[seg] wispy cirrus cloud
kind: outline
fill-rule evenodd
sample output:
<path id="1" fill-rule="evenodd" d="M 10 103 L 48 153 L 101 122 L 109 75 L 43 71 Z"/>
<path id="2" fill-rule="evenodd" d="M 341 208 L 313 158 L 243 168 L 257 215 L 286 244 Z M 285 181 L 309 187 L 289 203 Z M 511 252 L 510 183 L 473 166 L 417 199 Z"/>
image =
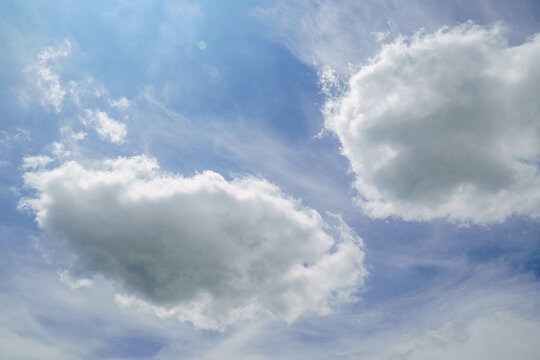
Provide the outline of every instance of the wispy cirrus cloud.
<path id="1" fill-rule="evenodd" d="M 43 107 L 48 110 L 53 110 L 57 113 L 61 113 L 66 92 L 59 75 L 54 69 L 52 63 L 58 59 L 67 57 L 71 51 L 71 44 L 67 39 L 56 47 L 47 47 L 40 52 L 37 57 L 37 61 L 26 68 L 25 71 L 29 77 L 29 81 L 31 82 L 30 91 L 24 90 L 20 91 L 20 100 L 24 103 L 32 102 L 34 97 L 37 98 Z"/>
<path id="2" fill-rule="evenodd" d="M 401 35 L 410 35 L 422 28 L 428 31 L 435 31 L 443 25 L 452 25 L 474 19 L 477 23 L 485 25 L 501 21 L 510 25 L 508 30 L 512 41 L 521 41 L 537 29 L 537 12 L 533 2 L 526 0 L 514 2 L 511 6 L 503 0 L 457 0 L 452 2 L 436 3 L 414 0 L 404 3 L 398 0 L 322 0 L 316 1 L 300 0 L 295 2 L 285 1 L 276 1 L 267 6 L 260 6 L 253 11 L 254 16 L 269 27 L 270 36 L 285 46 L 301 61 L 316 68 L 329 67 L 337 71 L 340 76 L 346 77 L 356 70 L 357 66 L 378 52 L 380 42 L 393 40 Z"/>

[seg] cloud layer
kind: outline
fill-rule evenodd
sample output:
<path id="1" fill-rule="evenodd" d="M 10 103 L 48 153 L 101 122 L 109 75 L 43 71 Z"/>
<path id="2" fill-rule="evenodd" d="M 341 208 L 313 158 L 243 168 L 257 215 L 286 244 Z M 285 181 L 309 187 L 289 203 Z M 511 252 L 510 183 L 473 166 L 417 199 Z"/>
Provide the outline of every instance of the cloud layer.
<path id="1" fill-rule="evenodd" d="M 228 181 L 215 172 L 207 171 L 188 178 L 162 172 L 155 160 L 143 156 L 103 161 L 92 169 L 75 162 L 68 162 L 54 169 L 28 172 L 24 176 L 26 186 L 37 190 L 34 198 L 24 200 L 20 205 L 34 212 L 39 226 L 64 241 L 77 257 L 71 272 L 73 276 L 82 277 L 101 274 L 120 283 L 129 296 L 118 297 L 119 302 L 145 304 L 165 315 L 175 315 L 200 327 L 212 328 L 265 311 L 290 322 L 307 312 L 326 314 L 333 302 L 350 300 L 366 275 L 361 241 L 337 218 L 335 227 L 328 225 L 315 210 L 303 207 L 300 202 L 284 195 L 277 188 L 266 181 L 250 177 Z"/>
<path id="2" fill-rule="evenodd" d="M 514 357 L 521 359 L 533 360 L 539 356 L 540 348 L 535 340 L 540 334 L 540 327 L 538 323 L 509 312 L 500 312 L 487 316 L 481 316 L 473 319 L 463 328 L 457 328 L 450 323 L 438 329 L 429 331 L 425 334 L 408 342 L 394 344 L 385 350 L 386 354 L 374 359 L 412 359 L 416 360 L 431 359 L 498 359 L 502 360 Z"/>
<path id="3" fill-rule="evenodd" d="M 373 217 L 397 216 L 410 220 L 423 220 L 442 217 L 462 221 L 485 223 L 501 221 L 513 214 L 540 216 L 540 178 L 537 173 L 537 163 L 540 156 L 540 110 L 537 95 L 540 91 L 540 36 L 536 36 L 519 46 L 509 47 L 500 26 L 483 27 L 468 23 L 452 28 L 443 28 L 432 34 L 418 33 L 410 37 L 403 37 L 383 46 L 379 53 L 350 78 L 348 93 L 327 102 L 325 127 L 337 135 L 342 145 L 342 153 L 349 159 L 356 178 L 355 186 L 360 193 L 359 202 L 366 213 Z"/>

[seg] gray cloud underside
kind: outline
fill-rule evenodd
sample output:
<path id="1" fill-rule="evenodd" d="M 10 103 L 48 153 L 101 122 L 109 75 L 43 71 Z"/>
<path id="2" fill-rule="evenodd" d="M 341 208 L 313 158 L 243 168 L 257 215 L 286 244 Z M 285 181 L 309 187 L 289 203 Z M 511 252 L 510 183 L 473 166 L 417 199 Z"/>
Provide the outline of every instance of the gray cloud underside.
<path id="1" fill-rule="evenodd" d="M 537 190 L 540 185 L 540 178 L 537 174 L 537 163 L 540 156 L 540 109 L 538 101 L 540 78 L 540 36 L 535 36 L 520 46 L 508 47 L 503 35 L 504 31 L 500 26 L 483 27 L 467 23 L 453 28 L 443 28 L 432 34 L 419 33 L 410 37 L 402 37 L 382 47 L 380 52 L 351 77 L 348 91 L 342 96 L 329 101 L 326 108 L 326 128 L 336 134 L 341 141 L 343 154 L 349 159 L 356 178 L 355 186 L 359 193 L 359 203 L 367 214 L 374 217 L 398 216 L 410 220 L 422 220 L 443 217 L 455 220 L 483 223 L 502 221 L 514 213 L 538 217 L 540 213 L 540 197 Z"/>
<path id="2" fill-rule="evenodd" d="M 228 181 L 216 173 L 209 171 L 188 178 L 162 172 L 155 161 L 143 156 L 104 161 L 96 168 L 86 168 L 75 162 L 69 162 L 51 170 L 38 170 L 25 173 L 25 185 L 36 190 L 36 197 L 22 201 L 21 206 L 34 212 L 39 226 L 65 242 L 78 258 L 71 270 L 73 276 L 84 277 L 99 273 L 121 284 L 126 295 L 119 298 L 121 303 L 142 303 L 165 315 L 174 315 L 203 327 L 217 327 L 265 311 L 290 322 L 306 312 L 327 313 L 333 302 L 350 300 L 365 276 L 361 241 L 338 218 L 335 226 L 328 225 L 315 210 L 304 207 L 297 201 L 282 194 L 277 188 L 266 181 L 250 177 Z"/>

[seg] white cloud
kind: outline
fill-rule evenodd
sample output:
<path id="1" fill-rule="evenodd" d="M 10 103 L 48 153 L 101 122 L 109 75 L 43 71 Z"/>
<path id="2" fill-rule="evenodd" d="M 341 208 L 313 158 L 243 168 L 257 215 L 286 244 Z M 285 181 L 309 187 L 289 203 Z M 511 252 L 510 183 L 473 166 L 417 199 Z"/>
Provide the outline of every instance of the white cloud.
<path id="1" fill-rule="evenodd" d="M 399 359 L 420 360 L 436 359 L 445 360 L 461 359 L 468 360 L 504 360 L 512 358 L 526 360 L 538 359 L 540 355 L 540 346 L 537 340 L 540 335 L 540 325 L 537 321 L 533 321 L 511 312 L 499 312 L 489 315 L 485 315 L 474 318 L 462 328 L 450 322 L 440 328 L 428 331 L 423 335 L 410 341 L 391 345 L 387 349 L 382 351 L 383 355 L 377 356 L 371 359 L 395 360 Z"/>
<path id="2" fill-rule="evenodd" d="M 24 70 L 30 75 L 30 79 L 37 90 L 41 105 L 48 110 L 52 109 L 57 113 L 62 112 L 62 105 L 66 92 L 61 83 L 59 75 L 53 71 L 51 62 L 59 58 L 68 56 L 71 50 L 71 46 L 70 41 L 66 40 L 56 48 L 48 47 L 38 54 L 38 61 Z M 20 95 L 21 102 L 30 102 L 34 95 L 23 91 Z"/>
<path id="3" fill-rule="evenodd" d="M 129 107 L 130 106 L 130 102 L 127 98 L 123 97 L 120 97 L 120 98 L 116 100 L 110 101 L 110 106 L 113 107 L 121 109 L 125 109 Z"/>
<path id="4" fill-rule="evenodd" d="M 510 26 L 508 30 L 512 39 L 523 38 L 538 28 L 537 23 L 528 17 L 531 12 L 531 4 L 527 2 L 514 3 L 512 7 L 501 0 L 488 1 L 480 0 L 461 0 L 441 2 L 435 2 L 420 0 L 409 0 L 405 2 L 397 0 L 299 0 L 295 1 L 275 0 L 254 10 L 255 17 L 268 26 L 268 33 L 290 50 L 293 55 L 308 65 L 317 67 L 329 66 L 337 71 L 340 76 L 346 76 L 358 64 L 377 52 L 380 42 L 393 39 L 402 34 L 410 35 L 421 27 L 431 32 L 446 24 L 452 24 L 469 19 L 478 19 L 485 24 L 501 21 L 508 24 L 521 24 L 517 26 Z"/>
<path id="5" fill-rule="evenodd" d="M 325 127 L 337 135 L 342 145 L 342 154 L 347 157 L 356 176 L 355 186 L 360 194 L 359 203 L 368 215 L 379 218 L 398 216 L 410 220 L 441 218 L 482 223 L 501 221 L 513 214 L 540 216 L 540 178 L 537 172 L 537 164 L 540 157 L 540 107 L 538 100 L 540 77 L 540 36 L 535 36 L 520 46 L 508 47 L 500 26 L 482 27 L 467 23 L 453 28 L 443 28 L 432 34 L 418 33 L 410 37 L 402 37 L 386 45 L 350 79 L 348 93 L 327 102 Z"/>
<path id="6" fill-rule="evenodd" d="M 334 302 L 351 300 L 366 275 L 363 260 L 362 242 L 339 218 L 333 219 L 338 225 L 330 226 L 317 212 L 284 195 L 273 185 L 263 180 L 249 177 L 228 181 L 210 170 L 189 178 L 160 171 L 156 161 L 143 156 L 103 161 L 98 168 L 86 168 L 76 162 L 68 162 L 54 169 L 25 173 L 25 185 L 37 191 L 36 197 L 22 201 L 21 206 L 34 212 L 39 226 L 64 241 L 78 258 L 70 272 L 74 276 L 86 277 L 99 273 L 121 284 L 126 295 L 119 295 L 116 300 L 126 305 L 133 304 L 150 307 L 163 316 L 176 316 L 204 328 L 213 328 L 266 311 L 279 318 L 291 321 L 308 312 L 327 314 Z"/>
<path id="7" fill-rule="evenodd" d="M 374 13 L 388 12 L 391 7 L 384 1 L 366 1 L 344 0 L 338 1 L 321 0 L 317 1 L 277 1 L 272 3 L 273 7 L 256 9 L 255 16 L 270 27 L 280 41 L 296 56 L 306 64 L 320 66 L 328 66 L 337 69 L 339 73 L 346 71 L 349 64 L 357 62 L 373 50 L 375 46 L 375 38 L 371 33 L 375 31 L 384 31 L 388 30 L 387 22 L 385 16 L 374 16 Z"/>
<path id="8" fill-rule="evenodd" d="M 59 276 L 60 282 L 68 286 L 72 289 L 76 289 L 84 287 L 92 287 L 93 283 L 91 279 L 82 278 L 84 279 L 73 278 L 70 274 L 68 270 L 63 270 L 65 271 L 60 272 Z"/>
<path id="9" fill-rule="evenodd" d="M 366 360 L 425 360 L 429 359 L 498 360 L 513 358 L 527 360 L 537 359 L 540 354 L 540 343 L 536 340 L 540 335 L 540 320 L 538 316 L 538 287 L 535 280 L 527 276 L 506 278 L 498 265 L 498 270 L 491 266 L 480 268 L 478 276 L 473 276 L 464 282 L 443 287 L 429 293 L 417 294 L 410 300 L 415 309 L 409 309 L 404 321 L 396 323 L 390 320 L 386 325 L 387 329 L 359 342 L 356 347 L 364 351 Z M 405 299 L 398 300 L 393 311 L 399 311 L 408 307 Z"/>
<path id="10" fill-rule="evenodd" d="M 96 130 L 102 139 L 107 139 L 114 143 L 120 144 L 124 142 L 127 132 L 126 125 L 115 120 L 110 117 L 106 112 L 98 110 L 93 110 L 85 109 L 85 115 L 81 119 L 85 126 L 94 126 Z"/>
<path id="11" fill-rule="evenodd" d="M 108 93 L 102 84 L 95 84 L 93 78 L 90 77 L 83 81 L 75 82 L 77 81 L 69 81 L 69 91 L 72 100 L 77 106 L 81 106 L 85 102 L 92 98 L 100 98 Z"/>
<path id="12" fill-rule="evenodd" d="M 440 312 L 436 316 L 440 319 L 445 319 L 442 324 L 433 327 L 425 323 L 428 319 L 415 317 L 415 321 L 408 324 L 399 324 L 392 330 L 377 333 L 357 341 L 351 348 L 357 348 L 363 355 L 360 359 L 371 360 L 425 360 L 432 359 L 449 360 L 453 359 L 470 360 L 497 360 L 514 359 L 533 360 L 538 358 L 540 354 L 540 346 L 537 340 L 540 333 L 540 323 L 534 313 L 527 313 L 522 311 L 520 302 L 516 302 L 513 309 L 504 310 L 491 304 L 491 308 L 483 309 L 478 309 L 473 313 L 462 313 L 440 307 L 436 310 Z M 466 308 L 469 304 L 463 304 Z"/>
<path id="13" fill-rule="evenodd" d="M 63 158 L 72 156 L 73 152 L 70 150 L 66 149 L 66 147 L 63 143 L 59 142 L 53 142 L 51 145 L 51 151 L 53 155 L 57 158 Z"/>
<path id="14" fill-rule="evenodd" d="M 77 141 L 83 140 L 87 135 L 87 133 L 82 131 L 78 131 L 80 132 L 73 132 L 71 135 L 71 139 Z"/>
<path id="15" fill-rule="evenodd" d="M 85 139 L 88 134 L 86 132 L 82 131 L 74 131 L 69 127 L 64 127 L 60 128 L 60 130 L 61 135 L 67 140 L 76 143 Z"/>
<path id="16" fill-rule="evenodd" d="M 48 156 L 28 156 L 23 158 L 23 168 L 26 169 L 31 169 L 43 167 L 47 165 L 54 160 Z"/>
<path id="17" fill-rule="evenodd" d="M 466 280 L 436 285 L 436 289 L 411 293 L 390 300 L 366 301 L 360 306 L 347 306 L 327 317 L 306 319 L 288 326 L 280 323 L 265 321 L 251 322 L 237 328 L 230 337 L 213 344 L 208 350 L 193 358 L 198 360 L 221 359 L 336 359 L 389 360 L 458 359 L 462 360 L 537 359 L 540 352 L 540 344 L 537 340 L 540 330 L 538 311 L 539 290 L 535 280 L 528 277 L 509 278 L 501 272 L 499 263 L 496 269 L 484 267 Z M 182 348 L 172 351 L 175 345 L 171 344 L 163 359 L 170 359 L 182 356 Z"/>
<path id="18" fill-rule="evenodd" d="M 32 140 L 30 136 L 28 131 L 22 128 L 16 128 L 14 133 L 8 133 L 8 132 L 4 130 L 0 130 L 1 135 L 2 133 L 2 137 L 0 140 L 0 145 L 6 144 L 15 141 L 27 141 Z"/>

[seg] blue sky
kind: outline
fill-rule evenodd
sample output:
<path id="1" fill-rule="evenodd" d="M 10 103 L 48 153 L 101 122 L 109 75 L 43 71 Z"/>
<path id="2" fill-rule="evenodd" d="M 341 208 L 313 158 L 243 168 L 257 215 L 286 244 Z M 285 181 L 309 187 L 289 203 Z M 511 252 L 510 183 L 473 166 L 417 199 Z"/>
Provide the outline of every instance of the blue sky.
<path id="1" fill-rule="evenodd" d="M 0 6 L 0 215 L 0 357 L 10 359 L 534 359 L 540 358 L 540 259 L 539 132 L 540 6 L 536 1 L 457 1 L 443 4 L 391 1 L 149 1 L 3 2 Z"/>

